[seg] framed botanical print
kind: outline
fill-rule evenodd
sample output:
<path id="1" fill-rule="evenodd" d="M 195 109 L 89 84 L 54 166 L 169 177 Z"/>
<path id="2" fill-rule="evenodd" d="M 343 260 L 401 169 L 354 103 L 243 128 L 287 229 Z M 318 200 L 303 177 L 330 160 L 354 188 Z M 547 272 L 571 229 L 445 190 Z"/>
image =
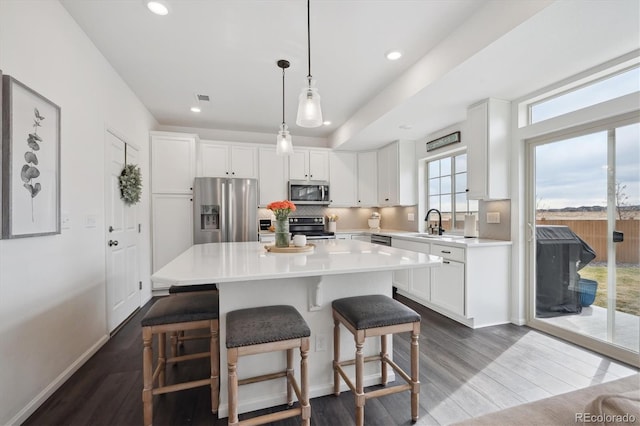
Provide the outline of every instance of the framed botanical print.
<path id="1" fill-rule="evenodd" d="M 59 234 L 61 229 L 60 206 L 60 159 L 61 111 L 60 107 L 11 76 L 3 75 L 2 80 L 2 200 L 3 207 L 2 232 L 3 238 L 16 238 Z"/>

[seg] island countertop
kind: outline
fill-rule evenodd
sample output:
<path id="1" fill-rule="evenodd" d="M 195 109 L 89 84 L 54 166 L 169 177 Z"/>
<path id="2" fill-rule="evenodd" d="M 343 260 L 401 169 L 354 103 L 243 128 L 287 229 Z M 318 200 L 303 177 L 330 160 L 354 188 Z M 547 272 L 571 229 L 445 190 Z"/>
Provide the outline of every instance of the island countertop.
<path id="1" fill-rule="evenodd" d="M 312 242 L 315 246 L 313 251 L 305 253 L 271 253 L 266 251 L 264 244 L 256 242 L 214 243 L 194 245 L 152 275 L 152 280 L 156 283 L 171 285 L 185 285 L 285 278 L 304 277 L 404 269 L 440 265 L 443 259 L 436 256 L 353 240 L 317 240 Z"/>

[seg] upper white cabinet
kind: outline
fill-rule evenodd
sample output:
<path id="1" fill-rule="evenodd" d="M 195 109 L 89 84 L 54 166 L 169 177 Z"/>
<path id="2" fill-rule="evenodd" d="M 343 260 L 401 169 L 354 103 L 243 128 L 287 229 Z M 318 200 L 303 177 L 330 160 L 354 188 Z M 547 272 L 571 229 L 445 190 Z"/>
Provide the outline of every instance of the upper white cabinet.
<path id="1" fill-rule="evenodd" d="M 496 99 L 489 99 L 469 107 L 467 119 L 467 133 L 465 137 L 467 141 L 468 183 L 468 198 L 488 200 L 509 198 L 510 119 L 511 113 L 510 102 Z"/>
<path id="2" fill-rule="evenodd" d="M 353 207 L 357 206 L 357 177 L 356 173 L 357 167 L 357 156 L 356 152 L 334 151 L 329 154 L 330 174 L 330 205 L 333 207 Z"/>
<path id="3" fill-rule="evenodd" d="M 377 151 L 371 151 L 367 152 L 357 152 L 357 206 L 362 207 L 372 207 L 378 205 L 378 182 Z"/>
<path id="4" fill-rule="evenodd" d="M 288 199 L 287 190 L 288 162 L 286 156 L 277 156 L 275 147 L 268 147 L 262 147 L 258 148 L 259 167 L 259 204 L 262 208 L 274 201 L 284 200 Z"/>
<path id="5" fill-rule="evenodd" d="M 199 155 L 199 176 L 214 177 L 258 178 L 258 149 L 254 146 L 237 144 L 206 141 L 201 141 Z"/>
<path id="6" fill-rule="evenodd" d="M 382 148 L 378 152 L 378 202 L 380 206 L 416 205 L 416 173 L 415 144 L 411 141 L 396 141 Z"/>
<path id="7" fill-rule="evenodd" d="M 181 134 L 165 132 L 151 132 L 151 193 L 180 194 L 191 194 L 196 168 L 196 147 L 197 135 L 191 134 Z"/>
<path id="8" fill-rule="evenodd" d="M 296 148 L 293 155 L 289 156 L 289 180 L 302 180 L 329 181 L 329 150 L 312 149 Z"/>

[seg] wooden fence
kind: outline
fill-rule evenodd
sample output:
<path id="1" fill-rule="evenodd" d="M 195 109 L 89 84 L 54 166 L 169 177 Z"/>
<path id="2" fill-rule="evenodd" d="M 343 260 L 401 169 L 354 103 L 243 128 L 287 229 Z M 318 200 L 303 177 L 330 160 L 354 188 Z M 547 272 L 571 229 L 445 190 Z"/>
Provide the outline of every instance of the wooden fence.
<path id="1" fill-rule="evenodd" d="M 594 261 L 599 262 L 603 262 L 607 261 L 607 220 L 551 220 L 543 219 L 536 222 L 540 225 L 566 225 L 575 233 L 592 247 L 597 255 Z M 621 263 L 640 264 L 640 220 L 618 220 L 616 223 L 616 231 L 624 233 L 624 241 L 620 243 L 616 243 L 616 262 Z"/>

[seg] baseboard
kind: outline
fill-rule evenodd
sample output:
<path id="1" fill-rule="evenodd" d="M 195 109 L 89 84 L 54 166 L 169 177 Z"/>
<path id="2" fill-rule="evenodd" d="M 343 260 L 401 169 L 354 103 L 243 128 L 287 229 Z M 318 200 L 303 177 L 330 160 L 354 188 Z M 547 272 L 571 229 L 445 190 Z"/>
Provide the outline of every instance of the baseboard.
<path id="1" fill-rule="evenodd" d="M 23 423 L 63 384 L 83 365 L 109 340 L 109 335 L 104 335 L 91 347 L 78 358 L 66 369 L 47 386 L 32 400 L 11 419 L 6 425 L 19 425 Z"/>

